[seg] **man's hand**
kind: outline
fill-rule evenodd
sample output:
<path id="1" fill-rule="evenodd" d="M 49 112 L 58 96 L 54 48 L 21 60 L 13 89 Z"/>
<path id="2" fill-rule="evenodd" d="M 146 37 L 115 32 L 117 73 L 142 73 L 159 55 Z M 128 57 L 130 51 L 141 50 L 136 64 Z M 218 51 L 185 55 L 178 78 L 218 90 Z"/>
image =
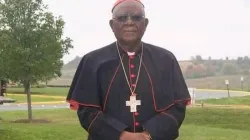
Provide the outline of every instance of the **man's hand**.
<path id="1" fill-rule="evenodd" d="M 125 131 L 121 133 L 120 138 L 119 140 L 137 140 L 135 138 L 135 134 L 130 132 Z"/>
<path id="2" fill-rule="evenodd" d="M 148 137 L 149 136 L 144 133 L 134 133 L 135 135 L 135 140 L 150 140 L 150 138 Z"/>
<path id="3" fill-rule="evenodd" d="M 152 140 L 151 135 L 146 131 L 145 131 L 141 133 L 145 135 L 143 136 L 145 136 L 147 140 Z"/>
<path id="4" fill-rule="evenodd" d="M 150 140 L 148 136 L 144 133 L 133 133 L 124 131 L 121 135 L 119 140 Z"/>

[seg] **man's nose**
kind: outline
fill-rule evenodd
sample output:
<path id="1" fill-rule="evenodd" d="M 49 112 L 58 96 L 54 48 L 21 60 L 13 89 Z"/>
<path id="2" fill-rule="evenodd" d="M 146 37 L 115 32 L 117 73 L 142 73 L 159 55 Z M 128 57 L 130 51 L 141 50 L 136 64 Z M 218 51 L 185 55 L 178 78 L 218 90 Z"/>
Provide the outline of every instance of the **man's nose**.
<path id="1" fill-rule="evenodd" d="M 134 24 L 133 20 L 132 20 L 131 16 L 128 16 L 126 23 L 127 24 Z"/>

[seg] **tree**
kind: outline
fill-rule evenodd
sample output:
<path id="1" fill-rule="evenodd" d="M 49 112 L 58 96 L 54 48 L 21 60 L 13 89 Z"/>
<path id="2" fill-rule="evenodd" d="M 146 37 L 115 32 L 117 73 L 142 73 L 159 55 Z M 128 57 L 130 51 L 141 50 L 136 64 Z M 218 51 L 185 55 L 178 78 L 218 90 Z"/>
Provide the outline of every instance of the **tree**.
<path id="1" fill-rule="evenodd" d="M 2 23 L 1 20 L 1 12 L 0 14 L 0 77 L 5 78 L 6 78 L 6 75 L 7 77 L 9 71 L 10 71 L 9 67 L 7 67 L 8 63 L 10 63 L 10 60 L 8 58 L 9 54 L 7 52 L 6 54 L 6 49 L 8 49 L 8 45 L 11 43 L 10 39 L 11 37 L 9 36 L 11 36 L 9 31 L 2 28 L 3 27 L 1 23 Z M 1 10 L 1 6 L 0 8 Z"/>
<path id="2" fill-rule="evenodd" d="M 211 56 L 209 56 L 208 59 L 210 62 L 212 60 Z"/>
<path id="3" fill-rule="evenodd" d="M 207 67 L 206 65 L 206 76 L 211 77 L 211 76 L 215 76 L 216 72 L 215 74 L 216 70 L 216 67 L 212 65 L 208 65 Z"/>
<path id="4" fill-rule="evenodd" d="M 31 101 L 30 88 L 31 84 L 50 78 L 51 79 L 57 77 L 61 75 L 61 69 L 63 65 L 62 57 L 67 54 L 70 48 L 73 48 L 71 39 L 67 37 L 63 39 L 63 31 L 65 22 L 63 21 L 62 17 L 54 17 L 53 14 L 47 11 L 47 5 L 43 4 L 42 0 L 0 0 L 0 32 L 4 33 L 0 39 L 1 40 L 6 40 L 6 42 L 1 42 L 0 50 L 2 50 L 1 54 L 5 54 L 4 55 L 6 62 L 5 66 L 8 70 L 7 77 L 14 81 L 21 81 L 24 86 L 27 95 L 28 107 L 28 114 L 29 120 L 32 120 Z"/>
<path id="5" fill-rule="evenodd" d="M 224 63 L 222 69 L 221 68 L 221 73 L 224 75 L 234 75 L 239 73 L 239 69 L 238 68 L 235 64 L 229 63 Z"/>
<path id="6" fill-rule="evenodd" d="M 192 55 L 191 59 L 194 65 L 203 64 L 204 62 L 203 57 L 202 59 L 201 55 L 196 55 L 195 57 L 193 56 Z"/>
<path id="7" fill-rule="evenodd" d="M 185 70 L 184 74 L 185 78 L 202 78 L 206 76 L 206 72 L 203 66 L 201 65 L 188 65 L 188 68 Z"/>
<path id="8" fill-rule="evenodd" d="M 203 61 L 202 57 L 200 56 L 202 55 L 196 55 L 196 61 L 200 63 L 204 62 Z"/>
<path id="9" fill-rule="evenodd" d="M 237 64 L 240 65 L 243 63 L 244 63 L 243 58 L 244 57 L 238 57 L 236 61 Z"/>

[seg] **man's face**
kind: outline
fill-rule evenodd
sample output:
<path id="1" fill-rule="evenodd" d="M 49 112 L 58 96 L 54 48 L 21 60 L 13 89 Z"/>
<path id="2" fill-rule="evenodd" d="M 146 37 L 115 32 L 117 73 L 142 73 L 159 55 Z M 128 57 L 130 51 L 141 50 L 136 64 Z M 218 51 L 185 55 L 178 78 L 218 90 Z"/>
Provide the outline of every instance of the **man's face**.
<path id="1" fill-rule="evenodd" d="M 137 2 L 133 1 L 126 1 L 122 3 L 115 8 L 113 14 L 113 18 L 110 22 L 110 25 L 117 39 L 125 43 L 133 43 L 139 41 L 142 37 L 143 36 L 146 29 L 148 23 L 148 19 L 145 18 L 145 15 L 144 10 L 142 5 Z"/>

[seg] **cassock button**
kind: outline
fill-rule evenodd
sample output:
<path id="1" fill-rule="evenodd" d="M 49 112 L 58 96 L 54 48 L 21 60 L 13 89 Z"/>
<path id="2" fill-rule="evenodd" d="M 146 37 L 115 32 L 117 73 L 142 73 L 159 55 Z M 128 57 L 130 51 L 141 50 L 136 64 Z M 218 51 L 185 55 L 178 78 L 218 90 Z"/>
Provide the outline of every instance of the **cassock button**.
<path id="1" fill-rule="evenodd" d="M 130 74 L 131 78 L 135 78 L 136 77 L 135 74 L 131 74 L 131 76 Z"/>
<path id="2" fill-rule="evenodd" d="M 132 68 L 136 67 L 132 64 L 129 66 Z"/>
<path id="3" fill-rule="evenodd" d="M 138 116 L 140 114 L 137 112 L 135 112 L 135 116 Z"/>
<path id="4" fill-rule="evenodd" d="M 135 126 L 138 126 L 141 125 L 137 122 L 135 122 Z"/>
<path id="5" fill-rule="evenodd" d="M 137 84 L 132 84 L 132 87 L 135 87 L 136 85 Z"/>

